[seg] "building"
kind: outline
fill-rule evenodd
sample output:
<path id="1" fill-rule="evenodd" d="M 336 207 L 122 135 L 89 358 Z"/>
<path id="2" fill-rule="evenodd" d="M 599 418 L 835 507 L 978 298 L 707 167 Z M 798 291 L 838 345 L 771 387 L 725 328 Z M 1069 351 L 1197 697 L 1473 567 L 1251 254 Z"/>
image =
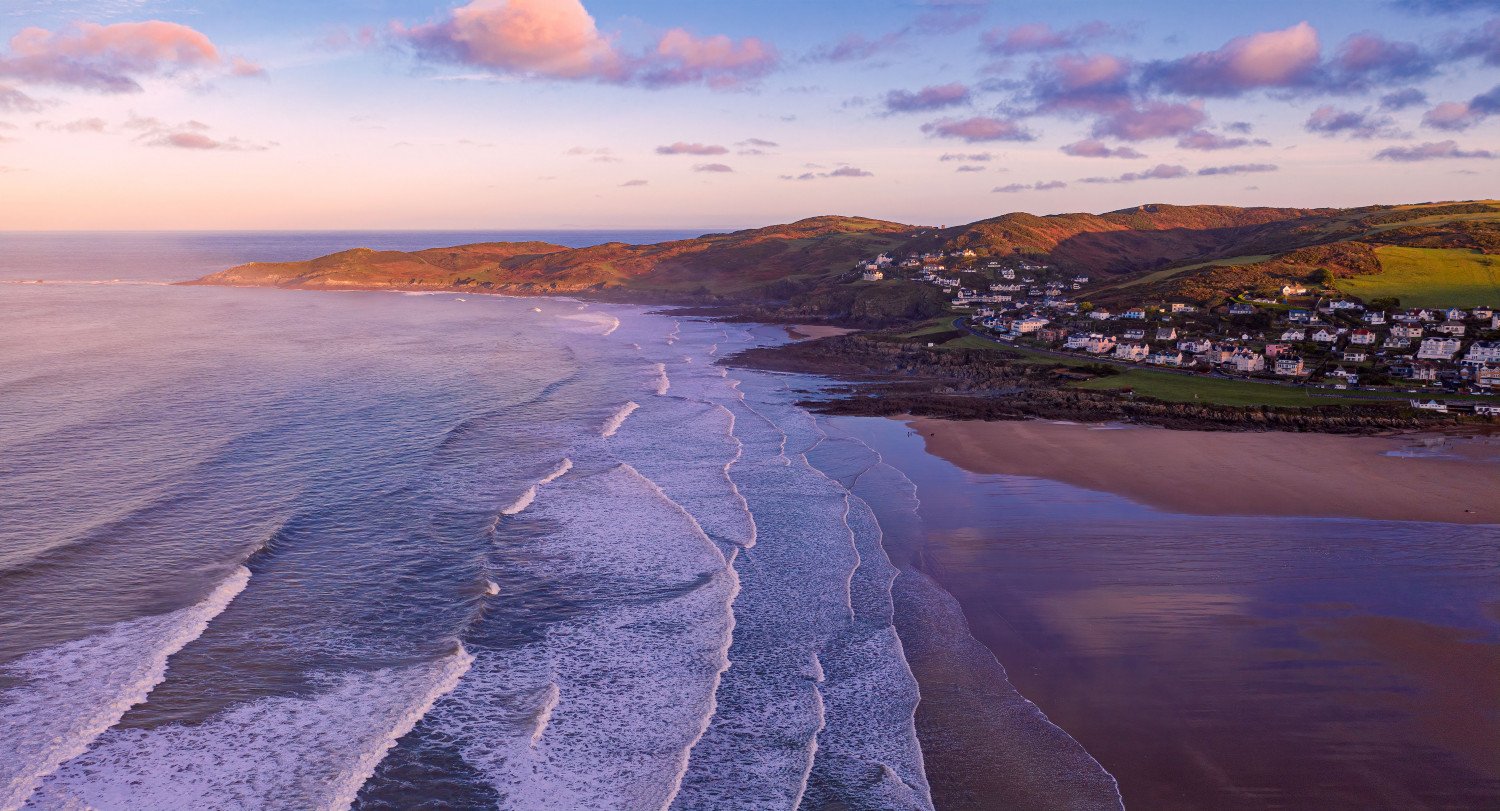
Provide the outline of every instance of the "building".
<path id="1" fill-rule="evenodd" d="M 1043 328 L 1049 323 L 1047 319 L 1034 316 L 1016 320 L 1012 325 L 1012 331 L 1018 334 L 1025 334 L 1035 332 Z"/>
<path id="2" fill-rule="evenodd" d="M 1129 361 L 1139 361 L 1143 360 L 1151 353 L 1148 345 L 1141 343 L 1120 343 L 1115 347 L 1114 356 L 1119 359 Z"/>
<path id="3" fill-rule="evenodd" d="M 1174 314 L 1179 313 L 1189 313 L 1196 312 L 1196 306 L 1187 303 L 1173 302 L 1168 305 L 1169 311 Z"/>
<path id="4" fill-rule="evenodd" d="M 1103 354 L 1113 352 L 1117 345 L 1117 339 L 1113 336 L 1108 336 L 1093 334 L 1089 336 L 1086 346 L 1086 351 L 1092 354 Z"/>
<path id="5" fill-rule="evenodd" d="M 1300 357 L 1292 356 L 1283 356 L 1276 359 L 1274 373 L 1281 376 L 1301 376 L 1307 374 L 1303 361 Z"/>
<path id="6" fill-rule="evenodd" d="M 1166 327 L 1158 328 L 1155 334 L 1155 339 L 1159 341 L 1174 341 L 1177 337 L 1177 332 L 1175 327 Z"/>
<path id="7" fill-rule="evenodd" d="M 1266 345 L 1264 351 L 1266 357 L 1274 359 L 1292 352 L 1293 348 L 1290 344 L 1280 343 L 1271 343 Z"/>
<path id="8" fill-rule="evenodd" d="M 1441 333 L 1458 337 L 1464 336 L 1467 327 L 1462 322 L 1452 321 L 1448 321 L 1438 325 L 1435 329 Z"/>
<path id="9" fill-rule="evenodd" d="M 1473 364 L 1500 363 L 1500 341 L 1476 341 L 1469 348 L 1463 359 L 1464 364 Z"/>
<path id="10" fill-rule="evenodd" d="M 1308 323 L 1312 318 L 1312 313 L 1305 309 L 1290 309 L 1287 313 L 1288 320 L 1295 323 Z"/>
<path id="11" fill-rule="evenodd" d="M 866 269 L 862 275 L 862 280 L 869 282 L 880 281 L 884 279 L 884 275 L 882 271 L 877 269 Z"/>
<path id="12" fill-rule="evenodd" d="M 1335 343 L 1338 339 L 1338 333 L 1327 329 L 1320 329 L 1312 334 L 1311 339 L 1316 342 L 1323 343 Z"/>
<path id="13" fill-rule="evenodd" d="M 1458 308 L 1451 308 L 1443 312 L 1444 318 L 1448 321 L 1462 321 L 1468 317 L 1468 313 Z"/>
<path id="14" fill-rule="evenodd" d="M 1451 337 L 1433 337 L 1424 339 L 1421 343 L 1416 355 L 1419 359 L 1450 361 L 1461 347 L 1461 342 Z"/>
<path id="15" fill-rule="evenodd" d="M 1307 287 L 1298 285 L 1286 285 L 1281 288 L 1280 293 L 1284 297 L 1303 295 L 1307 294 Z"/>
<path id="16" fill-rule="evenodd" d="M 1350 333 L 1349 342 L 1356 345 L 1374 345 L 1376 338 L 1376 334 L 1372 331 L 1365 329 L 1356 329 Z"/>
<path id="17" fill-rule="evenodd" d="M 1362 314 L 1361 319 L 1364 323 L 1372 325 L 1384 325 L 1386 321 L 1385 313 L 1380 311 L 1368 310 Z"/>
<path id="18" fill-rule="evenodd" d="M 1480 366 L 1469 366 L 1469 378 L 1476 387 L 1489 389 L 1500 387 L 1500 365 L 1487 364 Z"/>
<path id="19" fill-rule="evenodd" d="M 1124 330 L 1123 337 L 1126 341 L 1141 341 L 1145 339 L 1145 329 L 1132 328 Z"/>
<path id="20" fill-rule="evenodd" d="M 1123 318 L 1137 320 L 1144 320 L 1146 316 L 1145 310 L 1142 308 L 1129 308 L 1122 316 Z"/>
<path id="21" fill-rule="evenodd" d="M 1229 364 L 1236 372 L 1247 374 L 1264 371 L 1265 367 L 1265 356 L 1246 349 L 1240 349 L 1231 354 Z"/>
<path id="22" fill-rule="evenodd" d="M 1445 403 L 1435 400 L 1410 400 L 1410 406 L 1415 409 L 1435 412 L 1440 413 L 1448 413 L 1448 407 Z"/>
<path id="23" fill-rule="evenodd" d="M 1368 359 L 1367 353 L 1355 351 L 1347 351 L 1342 354 L 1342 360 L 1346 362 L 1362 363 Z"/>
<path id="24" fill-rule="evenodd" d="M 1180 351 L 1163 349 L 1152 353 L 1147 356 L 1146 361 L 1148 364 L 1173 367 L 1181 367 L 1183 360 L 1183 356 Z"/>
<path id="25" fill-rule="evenodd" d="M 1200 338 L 1198 339 L 1192 339 L 1182 340 L 1177 343 L 1177 349 L 1188 353 L 1199 354 L 1206 352 L 1212 347 L 1212 343 L 1206 338 Z"/>
<path id="26" fill-rule="evenodd" d="M 1252 315 L 1257 312 L 1257 308 L 1250 304 L 1244 303 L 1231 303 L 1228 310 L 1230 315 Z"/>
<path id="27" fill-rule="evenodd" d="M 1095 320 L 1109 320 L 1113 315 L 1107 310 L 1101 309 L 1095 309 L 1090 312 L 1088 318 Z"/>
<path id="28" fill-rule="evenodd" d="M 1306 340 L 1306 334 L 1305 330 L 1299 329 L 1290 329 L 1283 332 L 1280 337 L 1280 340 L 1288 342 L 1300 342 Z"/>
<path id="29" fill-rule="evenodd" d="M 1395 338 L 1410 340 L 1420 339 L 1423 334 L 1423 330 L 1420 326 L 1408 324 L 1396 324 L 1391 329 L 1391 336 Z"/>

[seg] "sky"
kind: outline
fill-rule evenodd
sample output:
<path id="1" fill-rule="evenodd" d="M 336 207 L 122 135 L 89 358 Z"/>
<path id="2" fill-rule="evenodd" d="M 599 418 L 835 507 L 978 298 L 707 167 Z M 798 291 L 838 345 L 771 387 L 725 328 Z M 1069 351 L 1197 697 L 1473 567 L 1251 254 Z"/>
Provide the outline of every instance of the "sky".
<path id="1" fill-rule="evenodd" d="M 1313 207 L 1500 197 L 1500 0 L 1149 1 L 791 0 L 472 0 L 3 0 L 0 4 L 0 230 L 741 228 L 824 214 L 860 215 L 925 225 L 951 225 L 1012 212 L 1103 212 L 1149 202 Z"/>

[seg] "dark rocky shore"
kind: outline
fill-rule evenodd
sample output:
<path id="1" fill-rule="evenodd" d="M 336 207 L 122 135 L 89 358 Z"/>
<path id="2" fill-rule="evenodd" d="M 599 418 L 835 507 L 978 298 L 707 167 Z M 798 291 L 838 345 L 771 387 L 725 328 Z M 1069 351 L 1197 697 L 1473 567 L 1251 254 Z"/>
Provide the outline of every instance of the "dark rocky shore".
<path id="1" fill-rule="evenodd" d="M 1363 434 L 1462 426 L 1461 420 L 1450 415 L 1418 415 L 1405 408 L 1405 402 L 1360 404 L 1350 403 L 1310 407 L 1239 406 L 1161 401 L 1125 393 L 1071 388 L 1067 383 L 1115 372 L 1112 367 L 1080 368 L 1006 357 L 1003 352 L 968 349 L 942 349 L 886 335 L 861 333 L 748 350 L 720 362 L 754 369 L 822 375 L 850 382 L 803 404 L 818 413 L 866 416 L 912 415 L 943 418 L 988 420 L 1059 419 L 1093 422 L 1122 421 L 1179 429 L 1249 431 L 1268 430 Z"/>

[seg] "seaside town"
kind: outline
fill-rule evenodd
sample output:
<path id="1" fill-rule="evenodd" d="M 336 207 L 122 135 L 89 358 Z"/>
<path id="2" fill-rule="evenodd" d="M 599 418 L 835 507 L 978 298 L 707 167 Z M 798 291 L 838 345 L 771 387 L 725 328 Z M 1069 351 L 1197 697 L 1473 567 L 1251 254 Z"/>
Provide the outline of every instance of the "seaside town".
<path id="1" fill-rule="evenodd" d="M 1245 291 L 1211 307 L 1180 301 L 1143 301 L 1118 309 L 1089 302 L 1089 294 L 1109 289 L 1087 275 L 1069 273 L 1034 256 L 1011 256 L 994 261 L 969 250 L 912 254 L 900 259 L 886 254 L 857 263 L 858 281 L 867 283 L 902 278 L 936 286 L 948 294 L 956 325 L 970 333 L 1027 350 L 1063 357 L 1076 356 L 1107 364 L 1144 366 L 1182 373 L 1338 390 L 1413 393 L 1412 408 L 1441 412 L 1466 411 L 1484 416 L 1500 416 L 1500 400 L 1487 404 L 1483 396 L 1500 394 L 1500 314 L 1491 306 L 1464 308 L 1403 308 L 1394 300 L 1360 301 L 1323 284 L 1288 284 L 1275 291 Z"/>

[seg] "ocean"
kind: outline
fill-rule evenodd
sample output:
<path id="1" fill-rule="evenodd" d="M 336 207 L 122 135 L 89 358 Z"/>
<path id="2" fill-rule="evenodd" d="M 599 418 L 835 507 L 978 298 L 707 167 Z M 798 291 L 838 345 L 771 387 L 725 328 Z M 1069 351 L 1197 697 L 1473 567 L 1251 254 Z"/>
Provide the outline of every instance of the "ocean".
<path id="1" fill-rule="evenodd" d="M 930 792 L 912 718 L 919 694 L 892 623 L 891 568 L 870 509 L 815 450 L 827 439 L 819 421 L 796 405 L 819 381 L 725 369 L 714 361 L 740 349 L 788 340 L 782 328 L 710 322 L 567 299 L 187 287 L 169 284 L 247 260 L 303 258 L 355 245 L 407 248 L 519 237 L 582 244 L 612 239 L 656 241 L 687 233 L 623 234 L 5 234 L 0 243 L 0 647 L 0 808 L 931 808 Z"/>
<path id="2" fill-rule="evenodd" d="M 319 233 L 0 234 L 0 809 L 742 809 L 1489 807 L 1500 794 L 1494 671 L 1500 660 L 1500 528 L 1409 522 L 1180 516 L 1055 481 L 969 473 L 925 452 L 922 438 L 898 420 L 817 416 L 798 404 L 822 396 L 828 380 L 724 367 L 728 354 L 791 340 L 785 330 L 563 298 L 174 286 L 244 261 L 302 259 L 354 246 L 417 248 L 502 239 L 657 242 L 692 232 Z"/>

